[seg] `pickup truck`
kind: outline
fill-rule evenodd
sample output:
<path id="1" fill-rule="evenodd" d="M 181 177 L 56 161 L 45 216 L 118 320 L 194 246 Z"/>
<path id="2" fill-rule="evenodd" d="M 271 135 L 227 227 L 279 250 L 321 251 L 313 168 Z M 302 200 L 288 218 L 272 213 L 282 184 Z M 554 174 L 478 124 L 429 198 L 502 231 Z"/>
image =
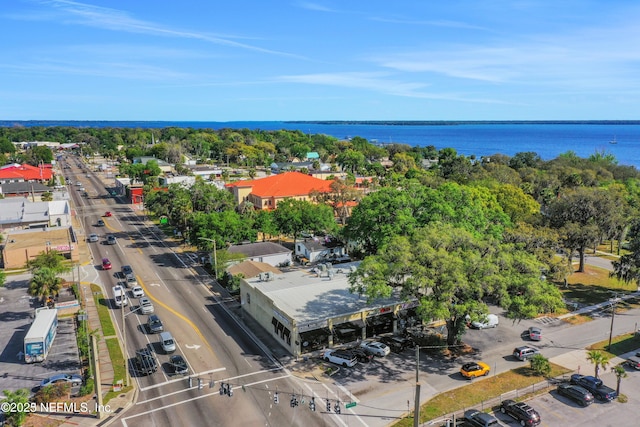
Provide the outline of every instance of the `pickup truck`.
<path id="1" fill-rule="evenodd" d="M 571 383 L 582 387 L 591 392 L 597 400 L 606 401 L 610 401 L 614 399 L 618 396 L 615 390 L 603 384 L 601 380 L 592 376 L 587 376 L 576 374 L 572 374 L 570 381 Z"/>

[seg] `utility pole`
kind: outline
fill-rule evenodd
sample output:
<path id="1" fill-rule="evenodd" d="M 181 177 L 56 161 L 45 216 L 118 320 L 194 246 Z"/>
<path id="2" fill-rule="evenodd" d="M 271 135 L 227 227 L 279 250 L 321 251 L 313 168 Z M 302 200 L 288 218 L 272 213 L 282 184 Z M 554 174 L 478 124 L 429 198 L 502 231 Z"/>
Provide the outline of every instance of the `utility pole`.
<path id="1" fill-rule="evenodd" d="M 416 344 L 416 385 L 415 396 L 413 426 L 415 427 L 419 427 L 420 413 L 420 397 L 421 385 L 419 381 L 419 362 L 420 364 L 419 356 L 419 352 L 420 346 Z"/>
<path id="2" fill-rule="evenodd" d="M 613 328 L 615 316 L 615 312 L 618 298 L 617 295 L 619 294 L 615 293 L 613 298 L 611 307 L 612 311 L 611 321 L 610 330 L 609 341 L 608 345 L 607 350 L 611 349 L 613 330 Z"/>

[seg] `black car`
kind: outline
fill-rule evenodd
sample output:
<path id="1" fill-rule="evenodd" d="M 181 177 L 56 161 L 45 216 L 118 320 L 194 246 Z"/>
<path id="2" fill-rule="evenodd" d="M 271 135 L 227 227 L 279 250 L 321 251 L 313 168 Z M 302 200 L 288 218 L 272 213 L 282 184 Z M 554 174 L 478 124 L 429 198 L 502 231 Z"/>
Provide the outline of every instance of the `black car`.
<path id="1" fill-rule="evenodd" d="M 358 362 L 369 363 L 374 357 L 374 356 L 363 349 L 358 347 L 357 347 L 346 350 L 347 351 L 352 354 L 357 358 Z"/>
<path id="2" fill-rule="evenodd" d="M 415 343 L 412 339 L 399 336 L 383 336 L 378 339 L 385 344 L 390 347 L 391 351 L 398 353 L 402 352 L 408 348 L 415 348 Z"/>
<path id="3" fill-rule="evenodd" d="M 508 414 L 519 422 L 522 427 L 538 426 L 541 422 L 541 418 L 537 411 L 524 402 L 518 402 L 509 399 L 501 402 L 501 406 L 500 409 L 503 414 Z"/>
<path id="4" fill-rule="evenodd" d="M 585 407 L 593 403 L 594 397 L 589 391 L 582 387 L 572 384 L 560 384 L 557 390 L 558 394 L 565 396 Z"/>
<path id="5" fill-rule="evenodd" d="M 138 372 L 142 375 L 151 375 L 157 371 L 157 362 L 155 358 L 151 352 L 146 348 L 136 351 L 136 368 Z"/>
<path id="6" fill-rule="evenodd" d="M 158 333 L 163 332 L 163 324 L 162 322 L 158 316 L 154 314 L 153 314 L 148 317 L 148 321 L 147 323 L 149 332 L 152 333 Z"/>
<path id="7" fill-rule="evenodd" d="M 123 265 L 121 269 L 122 271 L 123 276 L 125 277 L 129 274 L 133 274 L 133 271 L 131 266 L 129 265 Z"/>
<path id="8" fill-rule="evenodd" d="M 97 226 L 99 226 L 100 227 L 105 226 L 105 222 L 101 219 L 97 221 Z"/>
<path id="9" fill-rule="evenodd" d="M 169 363 L 172 369 L 173 374 L 177 375 L 181 374 L 183 375 L 188 373 L 188 366 L 186 360 L 181 355 L 177 354 L 169 357 Z"/>

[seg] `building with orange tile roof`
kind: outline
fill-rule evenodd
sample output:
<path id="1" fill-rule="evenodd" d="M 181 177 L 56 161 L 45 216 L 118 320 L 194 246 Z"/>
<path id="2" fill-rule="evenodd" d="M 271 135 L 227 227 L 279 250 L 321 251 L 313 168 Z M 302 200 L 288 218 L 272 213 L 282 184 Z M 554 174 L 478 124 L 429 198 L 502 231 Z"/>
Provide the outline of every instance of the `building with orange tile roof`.
<path id="1" fill-rule="evenodd" d="M 313 193 L 316 192 L 327 193 L 332 192 L 331 183 L 334 181 L 318 179 L 308 175 L 298 172 L 287 172 L 259 179 L 238 181 L 226 185 L 227 189 L 232 192 L 238 204 L 246 201 L 252 203 L 256 209 L 266 209 L 271 210 L 277 208 L 278 203 L 283 200 L 289 198 L 293 198 L 299 200 L 310 200 Z"/>
<path id="2" fill-rule="evenodd" d="M 26 164 L 12 164 L 0 168 L 0 182 L 16 182 L 31 181 L 44 182 L 48 181 L 52 178 L 53 172 L 50 164 L 35 166 L 30 165 L 25 163 Z"/>

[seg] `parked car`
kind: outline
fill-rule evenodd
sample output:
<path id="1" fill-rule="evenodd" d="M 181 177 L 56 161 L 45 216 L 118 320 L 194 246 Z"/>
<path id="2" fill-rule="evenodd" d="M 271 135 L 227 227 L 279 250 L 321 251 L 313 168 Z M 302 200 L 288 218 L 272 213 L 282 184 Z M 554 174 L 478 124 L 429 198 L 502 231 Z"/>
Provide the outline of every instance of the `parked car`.
<path id="1" fill-rule="evenodd" d="M 98 242 L 99 240 L 99 238 L 97 234 L 90 234 L 87 240 L 90 242 Z"/>
<path id="2" fill-rule="evenodd" d="M 627 365 L 637 370 L 640 370 L 640 352 L 635 354 L 635 356 L 628 357 L 630 358 L 624 363 Z"/>
<path id="3" fill-rule="evenodd" d="M 109 259 L 107 258 L 103 258 L 102 261 L 102 269 L 104 270 L 108 270 L 112 268 L 112 265 Z"/>
<path id="4" fill-rule="evenodd" d="M 542 337 L 542 333 L 541 328 L 533 326 L 528 329 L 528 335 L 530 340 L 536 341 L 540 341 Z"/>
<path id="5" fill-rule="evenodd" d="M 148 317 L 147 325 L 150 333 L 158 333 L 163 331 L 163 324 L 159 317 L 157 315 L 153 314 Z"/>
<path id="6" fill-rule="evenodd" d="M 519 402 L 509 399 L 501 402 L 500 410 L 503 414 L 507 414 L 518 421 L 522 427 L 530 427 L 539 425 L 541 423 L 541 419 L 539 413 L 525 402 Z"/>
<path id="7" fill-rule="evenodd" d="M 357 358 L 352 354 L 344 351 L 334 350 L 326 350 L 323 355 L 323 359 L 328 362 L 334 363 L 341 366 L 346 367 L 354 367 L 357 363 Z"/>
<path id="8" fill-rule="evenodd" d="M 501 425 L 496 418 L 489 414 L 476 409 L 471 409 L 464 412 L 464 417 L 468 422 L 477 427 L 498 427 Z"/>
<path id="9" fill-rule="evenodd" d="M 498 326 L 499 322 L 499 317 L 494 314 L 488 314 L 485 319 L 475 321 L 471 322 L 471 327 L 477 329 L 481 329 L 494 328 Z"/>
<path id="10" fill-rule="evenodd" d="M 105 226 L 105 222 L 101 219 L 97 221 L 97 226 L 99 226 L 100 227 Z"/>
<path id="11" fill-rule="evenodd" d="M 151 301 L 148 297 L 141 297 L 139 300 L 140 312 L 143 314 L 151 314 L 155 312 L 154 307 Z"/>
<path id="12" fill-rule="evenodd" d="M 470 362 L 472 363 L 467 363 L 462 366 L 460 371 L 463 376 L 469 379 L 481 376 L 487 376 L 490 372 L 490 367 L 486 363 L 482 362 Z"/>
<path id="13" fill-rule="evenodd" d="M 513 350 L 513 356 L 517 359 L 521 361 L 523 361 L 527 360 L 535 355 L 540 353 L 539 350 L 533 347 L 527 346 L 520 346 L 522 347 L 518 347 Z"/>
<path id="14" fill-rule="evenodd" d="M 361 348 L 375 356 L 382 357 L 387 356 L 391 351 L 389 347 L 385 344 L 380 342 L 369 340 L 364 340 L 360 345 Z"/>
<path id="15" fill-rule="evenodd" d="M 558 394 L 567 397 L 572 400 L 585 407 L 593 403 L 594 397 L 589 391 L 582 387 L 577 385 L 571 384 L 560 384 L 557 389 Z"/>
<path id="16" fill-rule="evenodd" d="M 359 347 L 355 347 L 347 350 L 344 350 L 354 355 L 358 361 L 358 362 L 367 363 L 371 362 L 371 361 L 374 357 L 374 355 L 368 352 L 364 349 Z"/>
<path id="17" fill-rule="evenodd" d="M 143 348 L 136 352 L 136 368 L 140 374 L 145 375 L 151 375 L 157 371 L 157 362 L 155 358 L 151 352 L 147 348 Z"/>
<path id="18" fill-rule="evenodd" d="M 107 235 L 107 239 L 106 243 L 109 245 L 115 245 L 117 242 L 117 240 L 115 236 L 110 234 L 111 235 Z"/>
<path id="19" fill-rule="evenodd" d="M 139 286 L 134 286 L 131 291 L 134 298 L 139 298 L 144 296 L 144 290 Z"/>
<path id="20" fill-rule="evenodd" d="M 41 388 L 51 385 L 62 383 L 70 384 L 73 386 L 77 386 L 82 384 L 83 380 L 81 376 L 76 374 L 56 374 L 44 379 L 40 383 Z"/>
<path id="21" fill-rule="evenodd" d="M 380 342 L 381 341 L 387 345 L 388 345 L 391 350 L 396 353 L 402 353 L 406 348 L 415 348 L 415 343 L 412 339 L 399 336 L 385 336 L 380 338 Z"/>
<path id="22" fill-rule="evenodd" d="M 578 374 L 572 374 L 570 380 L 571 384 L 577 385 L 586 389 L 593 394 L 593 396 L 599 400 L 608 402 L 614 399 L 618 396 L 617 391 L 603 384 L 601 379 L 591 376 L 586 376 Z"/>
<path id="23" fill-rule="evenodd" d="M 172 355 L 169 359 L 169 363 L 171 368 L 174 375 L 183 375 L 187 374 L 189 370 L 186 360 L 180 355 Z"/>

